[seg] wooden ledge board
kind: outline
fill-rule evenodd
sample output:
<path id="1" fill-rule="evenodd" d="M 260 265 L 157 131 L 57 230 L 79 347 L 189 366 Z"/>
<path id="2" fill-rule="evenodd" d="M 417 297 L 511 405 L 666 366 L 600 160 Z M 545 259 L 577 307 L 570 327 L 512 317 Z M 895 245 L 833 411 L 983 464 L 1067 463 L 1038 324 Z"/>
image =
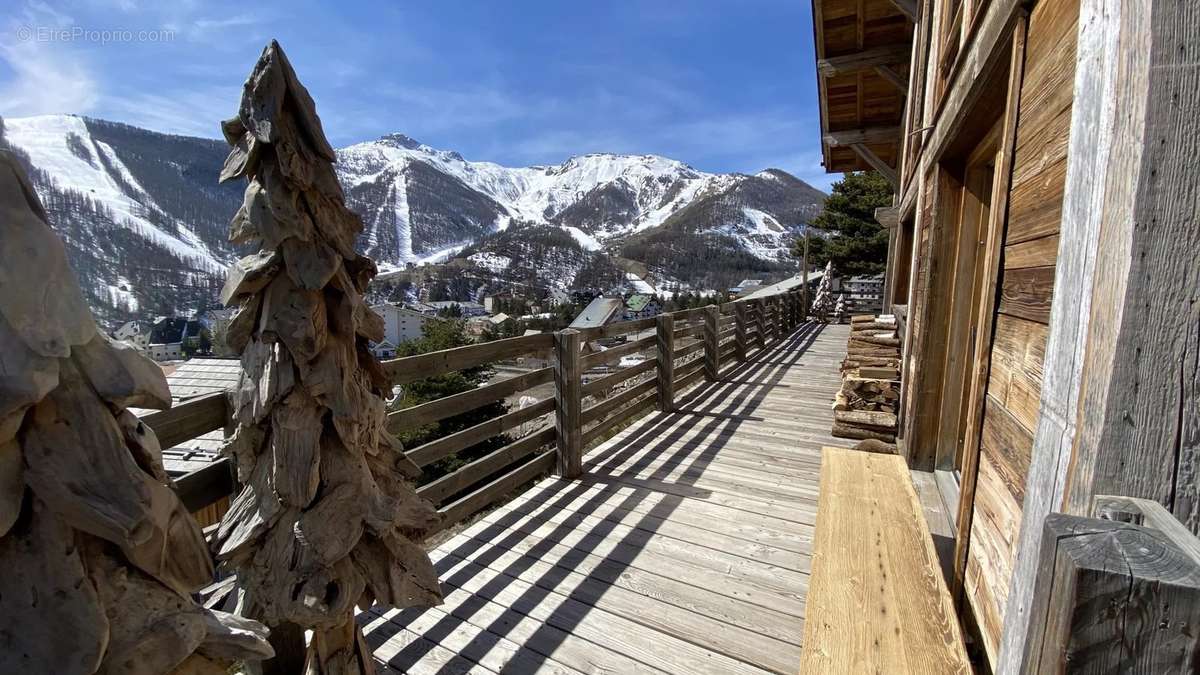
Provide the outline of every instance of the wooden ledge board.
<path id="1" fill-rule="evenodd" d="M 965 650 L 963 637 L 926 522 L 905 461 L 900 457 L 828 447 L 822 448 L 822 467 L 801 666 L 802 673 L 882 672 L 931 674 L 972 672 Z"/>

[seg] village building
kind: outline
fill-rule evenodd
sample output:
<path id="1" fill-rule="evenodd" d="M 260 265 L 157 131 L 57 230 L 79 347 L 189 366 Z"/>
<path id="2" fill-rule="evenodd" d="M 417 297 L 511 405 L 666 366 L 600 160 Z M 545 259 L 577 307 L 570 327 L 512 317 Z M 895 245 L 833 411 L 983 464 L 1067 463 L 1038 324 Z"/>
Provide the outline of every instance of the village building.
<path id="1" fill-rule="evenodd" d="M 599 296 L 592 300 L 576 317 L 568 326 L 577 330 L 602 326 L 621 319 L 625 305 L 623 299 L 619 297 L 613 297 Z"/>
<path id="2" fill-rule="evenodd" d="M 882 310 L 884 277 L 882 273 L 875 275 L 861 275 L 848 278 L 843 285 L 842 291 L 846 294 L 846 300 L 848 304 L 847 311 L 863 314 L 868 313 L 879 314 Z"/>
<path id="3" fill-rule="evenodd" d="M 514 296 L 510 293 L 505 292 L 484 296 L 482 304 L 486 312 L 490 314 L 494 314 L 499 312 L 502 304 L 513 300 Z"/>
<path id="4" fill-rule="evenodd" d="M 205 328 L 199 320 L 176 317 L 165 317 L 157 320 L 150 330 L 149 343 L 145 351 L 155 361 L 167 361 L 184 359 L 191 352 L 201 349 L 205 339 Z"/>
<path id="5" fill-rule="evenodd" d="M 656 316 L 662 312 L 662 305 L 655 297 L 649 294 L 632 294 L 625 300 L 624 315 L 625 320 L 632 320 L 648 318 Z"/>
<path id="6" fill-rule="evenodd" d="M 132 320 L 124 323 L 111 334 L 114 339 L 120 342 L 132 345 L 140 350 L 145 351 L 149 349 L 152 324 L 141 320 Z"/>
<path id="7" fill-rule="evenodd" d="M 396 347 L 402 343 L 423 338 L 425 325 L 432 320 L 430 316 L 408 307 L 390 303 L 380 304 L 371 308 L 383 318 L 384 328 L 384 340 L 373 345 L 372 350 L 378 358 L 390 358 L 395 356 Z"/>

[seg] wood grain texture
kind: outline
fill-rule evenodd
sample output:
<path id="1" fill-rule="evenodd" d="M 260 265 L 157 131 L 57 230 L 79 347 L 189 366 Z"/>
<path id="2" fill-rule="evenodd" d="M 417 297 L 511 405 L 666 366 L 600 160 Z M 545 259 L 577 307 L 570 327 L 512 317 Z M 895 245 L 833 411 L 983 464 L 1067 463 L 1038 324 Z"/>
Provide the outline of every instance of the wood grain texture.
<path id="1" fill-rule="evenodd" d="M 961 486 L 957 508 L 952 584 L 956 599 L 960 598 L 964 584 L 972 525 L 979 457 L 983 443 L 980 430 L 986 428 L 986 409 L 998 320 L 996 291 L 999 283 L 1001 260 L 1004 256 L 1003 245 L 1010 206 L 1007 196 L 1011 190 L 1016 140 L 1020 117 L 1020 95 L 1024 74 L 1028 21 L 1027 16 L 1022 14 L 1017 17 L 1013 31 L 1009 65 L 1008 88 L 1000 133 L 998 157 L 994 180 L 992 213 L 984 241 L 980 296 L 973 339 L 973 359 L 968 371 L 969 383 L 962 451 Z M 1023 489 L 1024 473 L 1019 479 Z"/>
<path id="2" fill-rule="evenodd" d="M 1136 525 L 1053 513 L 1045 519 L 1042 555 L 1037 567 L 1033 638 L 1027 643 L 1022 665 L 1027 672 L 1050 673 L 1167 672 L 1191 672 L 1200 656 L 1200 639 L 1190 627 L 1200 620 L 1200 564 L 1161 531 Z"/>
<path id="3" fill-rule="evenodd" d="M 1054 281 L 1054 266 L 1005 270 L 1002 282 L 999 312 L 1044 324 L 1049 322 L 1050 311 Z"/>
<path id="4" fill-rule="evenodd" d="M 657 317 L 656 332 L 656 347 L 657 369 L 656 373 L 659 409 L 664 412 L 669 412 L 674 409 L 675 404 L 674 373 L 675 368 L 674 353 L 674 318 L 668 314 L 662 314 Z"/>
<path id="5" fill-rule="evenodd" d="M 153 429 L 161 447 L 169 448 L 214 430 L 223 428 L 227 422 L 230 414 L 225 393 L 217 392 L 179 403 L 166 410 L 152 412 L 141 417 L 141 421 Z"/>
<path id="6" fill-rule="evenodd" d="M 569 329 L 554 334 L 555 344 L 555 362 L 553 368 L 555 388 L 555 427 L 557 431 L 557 466 L 559 475 L 569 478 L 577 477 L 581 474 L 582 450 L 582 426 L 581 419 L 582 401 L 581 386 L 582 366 L 580 353 L 582 345 L 582 335 L 577 331 Z"/>
<path id="7" fill-rule="evenodd" d="M 809 597 L 807 602 L 802 672 L 971 673 L 963 640 L 922 509 L 903 458 L 827 447 L 823 452 L 820 492 Z"/>
<path id="8" fill-rule="evenodd" d="M 1058 234 L 1053 234 L 1005 246 L 1004 251 L 1004 269 L 1053 266 L 1058 256 L 1059 239 Z"/>
<path id="9" fill-rule="evenodd" d="M 1018 672 L 1017 658 L 1029 640 L 1028 608 L 1033 596 L 1028 561 L 1039 559 L 1041 519 L 1064 504 L 1070 512 L 1083 513 L 1096 492 L 1160 499 L 1192 527 L 1196 526 L 1194 455 L 1197 433 L 1197 388 L 1194 376 L 1198 355 L 1196 287 L 1195 259 L 1200 241 L 1190 224 L 1196 192 L 1195 157 L 1197 152 L 1195 115 L 1198 69 L 1189 53 L 1198 36 L 1195 5 L 1154 1 L 1106 3 L 1085 0 L 1080 5 L 1078 45 L 1061 238 L 1066 243 L 1058 263 L 1044 383 L 1018 558 L 1018 580 L 1008 601 L 1011 624 L 1005 626 L 1002 673 Z M 1156 417 L 1168 410 L 1169 422 Z"/>

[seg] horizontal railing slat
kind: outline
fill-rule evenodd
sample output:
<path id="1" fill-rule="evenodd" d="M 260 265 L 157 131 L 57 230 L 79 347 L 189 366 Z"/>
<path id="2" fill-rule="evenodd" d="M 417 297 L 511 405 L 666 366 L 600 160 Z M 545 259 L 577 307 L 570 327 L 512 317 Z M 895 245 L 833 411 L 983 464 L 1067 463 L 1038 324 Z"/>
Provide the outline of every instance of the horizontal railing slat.
<path id="1" fill-rule="evenodd" d="M 546 367 L 469 390 L 393 412 L 388 414 L 388 427 L 393 430 L 415 428 L 475 409 L 479 407 L 505 398 L 518 392 L 552 381 L 553 377 L 553 367 Z"/>
<path id="2" fill-rule="evenodd" d="M 675 380 L 675 388 L 677 392 L 703 378 L 704 374 L 701 369 L 689 373 Z"/>
<path id="3" fill-rule="evenodd" d="M 698 341 L 675 350 L 674 353 L 674 357 L 678 359 L 704 349 L 704 342 Z"/>
<path id="4" fill-rule="evenodd" d="M 554 336 L 551 332 L 509 338 L 384 361 L 382 366 L 394 385 L 406 384 L 414 381 L 478 366 L 496 361 L 539 352 L 547 352 L 554 346 Z"/>
<path id="5" fill-rule="evenodd" d="M 597 327 L 580 329 L 582 341 L 588 341 L 621 335 L 626 333 L 653 328 L 656 324 L 656 317 L 618 322 Z"/>
<path id="6" fill-rule="evenodd" d="M 443 517 L 438 529 L 445 529 L 482 510 L 522 485 L 531 481 L 541 474 L 550 470 L 555 465 L 555 452 L 546 452 L 531 459 L 484 486 L 439 509 L 439 514 Z"/>
<path id="7" fill-rule="evenodd" d="M 614 410 L 638 397 L 655 389 L 657 385 L 656 380 L 648 380 L 585 409 L 580 413 L 580 424 L 583 425 L 595 422 Z"/>
<path id="8" fill-rule="evenodd" d="M 582 443 L 585 447 L 617 426 L 657 406 L 658 397 L 657 390 L 645 398 L 638 401 L 631 406 L 604 420 L 582 434 Z"/>
<path id="9" fill-rule="evenodd" d="M 556 402 L 554 398 L 548 398 L 537 403 L 492 419 L 424 444 L 407 452 L 408 458 L 422 467 L 497 435 L 518 427 L 522 424 L 554 411 Z"/>
<path id="10" fill-rule="evenodd" d="M 189 512 L 196 512 L 231 495 L 235 487 L 229 458 L 221 457 L 195 471 L 186 474 L 174 480 L 174 488 L 182 503 Z"/>
<path id="11" fill-rule="evenodd" d="M 518 463 L 544 445 L 554 442 L 557 432 L 554 426 L 546 426 L 465 465 L 453 472 L 445 475 L 417 489 L 417 494 L 436 504 L 441 504 L 447 497 L 465 490 L 474 484 L 511 465 Z"/>
<path id="12" fill-rule="evenodd" d="M 582 385 L 581 396 L 587 396 L 610 389 L 618 384 L 638 375 L 654 370 L 657 364 L 655 360 L 647 360 L 639 364 L 622 369 L 598 379 Z"/>
<path id="13" fill-rule="evenodd" d="M 703 368 L 704 363 L 704 359 L 698 358 L 687 362 L 681 365 L 677 365 L 675 369 L 675 374 L 677 378 L 683 374 L 686 374 Z"/>
<path id="14" fill-rule="evenodd" d="M 215 392 L 176 404 L 170 409 L 152 412 L 140 417 L 141 421 L 153 430 L 162 448 L 169 448 L 207 433 L 224 427 L 229 415 L 227 399 L 225 392 Z"/>
<path id="15" fill-rule="evenodd" d="M 650 349 L 656 344 L 656 336 L 652 335 L 610 348 L 606 350 L 586 355 L 580 358 L 580 370 L 587 370 L 598 365 L 610 363 L 627 355 Z"/>

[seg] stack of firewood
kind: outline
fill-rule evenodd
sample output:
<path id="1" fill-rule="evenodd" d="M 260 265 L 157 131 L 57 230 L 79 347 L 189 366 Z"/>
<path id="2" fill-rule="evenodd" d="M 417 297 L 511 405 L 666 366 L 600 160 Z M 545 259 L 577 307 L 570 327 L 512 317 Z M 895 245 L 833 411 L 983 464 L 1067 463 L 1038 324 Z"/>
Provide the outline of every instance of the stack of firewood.
<path id="1" fill-rule="evenodd" d="M 897 423 L 896 415 L 900 392 L 899 385 L 900 343 L 895 316 L 889 315 L 861 315 L 851 317 L 851 330 L 848 342 L 848 354 L 841 367 L 843 382 L 833 401 L 834 421 L 832 433 L 835 437 L 864 440 L 871 439 L 890 444 L 895 443 Z"/>
<path id="2" fill-rule="evenodd" d="M 851 318 L 851 330 L 849 339 L 847 356 L 842 365 L 842 372 L 866 368 L 873 373 L 872 377 L 884 377 L 898 370 L 900 359 L 900 341 L 897 331 L 897 322 L 893 315 L 856 315 Z"/>

